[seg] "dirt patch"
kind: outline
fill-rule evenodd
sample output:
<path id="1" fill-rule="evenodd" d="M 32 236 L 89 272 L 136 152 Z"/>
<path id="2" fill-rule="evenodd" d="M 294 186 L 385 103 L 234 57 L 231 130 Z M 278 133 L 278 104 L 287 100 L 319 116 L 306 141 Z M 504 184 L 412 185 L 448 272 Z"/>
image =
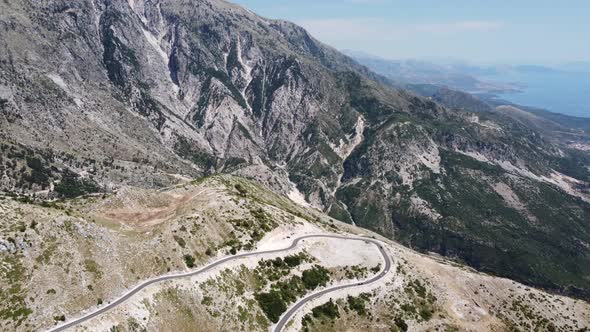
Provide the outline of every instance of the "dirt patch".
<path id="1" fill-rule="evenodd" d="M 135 229 L 146 231 L 157 225 L 177 216 L 191 204 L 188 204 L 201 196 L 204 200 L 212 194 L 203 190 L 196 191 L 192 190 L 187 192 L 177 193 L 179 192 L 161 193 L 155 194 L 155 192 L 135 192 L 131 193 L 127 192 L 123 195 L 119 195 L 111 203 L 100 208 L 95 214 L 99 219 L 104 219 L 110 222 L 130 226 Z M 152 195 L 159 198 L 154 199 Z"/>

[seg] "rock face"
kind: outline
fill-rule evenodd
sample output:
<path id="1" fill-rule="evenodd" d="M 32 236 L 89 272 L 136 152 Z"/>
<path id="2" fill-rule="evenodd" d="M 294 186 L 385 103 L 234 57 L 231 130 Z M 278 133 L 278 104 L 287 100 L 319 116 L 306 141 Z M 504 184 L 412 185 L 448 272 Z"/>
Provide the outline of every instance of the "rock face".
<path id="1" fill-rule="evenodd" d="M 340 91 L 336 71 L 365 71 L 348 58 L 317 42 L 302 29 L 290 23 L 264 19 L 239 7 L 220 1 L 87 1 L 73 3 L 65 1 L 2 3 L 2 47 L 8 51 L 2 54 L 1 89 L 6 104 L 4 134 L 17 141 L 38 147 L 48 147 L 95 159 L 111 158 L 121 160 L 145 159 L 148 163 L 194 175 L 233 170 L 246 165 L 274 168 L 278 165 L 320 165 L 326 162 L 327 143 L 345 141 L 357 122 L 358 114 L 347 106 L 346 95 Z M 322 176 L 334 183 L 338 173 L 331 170 Z M 330 187 L 313 183 L 315 188 Z"/>
<path id="2" fill-rule="evenodd" d="M 262 18 L 238 6 L 218 0 L 153 0 L 11 1 L 0 2 L 0 128 L 2 155 L 2 189 L 23 192 L 47 192 L 55 181 L 57 192 L 73 195 L 92 191 L 95 185 L 107 189 L 125 184 L 159 188 L 177 182 L 180 174 L 188 178 L 222 172 L 251 177 L 281 193 L 302 192 L 308 202 L 338 218 L 394 237 L 412 246 L 456 257 L 484 270 L 588 298 L 590 287 L 590 205 L 588 201 L 589 155 L 545 139 L 543 134 L 501 113 L 485 112 L 477 114 L 446 108 L 430 100 L 387 86 L 387 81 L 310 36 L 304 29 L 287 22 Z"/>

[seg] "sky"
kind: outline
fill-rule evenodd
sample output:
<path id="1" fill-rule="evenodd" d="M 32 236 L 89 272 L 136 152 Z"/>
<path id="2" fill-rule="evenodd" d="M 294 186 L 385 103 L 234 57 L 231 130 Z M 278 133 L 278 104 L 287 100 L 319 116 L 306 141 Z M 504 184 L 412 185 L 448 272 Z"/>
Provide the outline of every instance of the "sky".
<path id="1" fill-rule="evenodd" d="M 360 51 L 389 59 L 429 59 L 464 60 L 477 63 L 550 64 L 590 61 L 590 0 L 492 0 L 488 1 L 468 0 L 243 0 L 232 0 L 267 18 L 284 19 L 294 22 L 304 27 L 320 40 L 340 50 Z"/>

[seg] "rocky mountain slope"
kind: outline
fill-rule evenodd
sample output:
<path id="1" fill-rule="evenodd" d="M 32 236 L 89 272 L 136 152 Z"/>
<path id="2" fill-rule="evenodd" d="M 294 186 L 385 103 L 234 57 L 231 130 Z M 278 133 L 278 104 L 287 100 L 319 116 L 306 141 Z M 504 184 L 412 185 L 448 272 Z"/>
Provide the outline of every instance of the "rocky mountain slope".
<path id="1" fill-rule="evenodd" d="M 41 204 L 23 203 L 9 197 L 0 201 L 0 305 L 0 323 L 3 330 L 19 331 L 44 330 L 107 305 L 128 289 L 151 277 L 195 270 L 219 258 L 245 252 L 287 248 L 294 238 L 310 234 L 361 236 L 379 238 L 393 264 L 389 272 L 378 282 L 328 294 L 304 305 L 284 331 L 340 331 L 344 330 L 405 331 L 455 330 L 468 331 L 512 331 L 519 330 L 576 331 L 590 324 L 590 306 L 586 302 L 542 292 L 506 279 L 489 276 L 436 257 L 421 255 L 374 233 L 333 220 L 313 209 L 304 208 L 252 182 L 240 178 L 216 176 L 160 190 L 126 187 L 113 194 Z M 71 329 L 75 331 L 268 331 L 288 307 L 308 294 L 331 286 L 366 280 L 383 268 L 383 261 L 376 247 L 364 241 L 319 238 L 307 240 L 289 251 L 246 258 L 221 265 L 203 275 L 153 284 L 113 309 Z"/>
<path id="2" fill-rule="evenodd" d="M 280 193 L 305 202 L 343 221 L 371 229 L 414 248 L 450 256 L 485 271 L 586 299 L 590 298 L 590 207 L 588 191 L 590 158 L 587 151 L 553 141 L 527 123 L 501 113 L 473 113 L 468 109 L 450 108 L 407 91 L 392 89 L 385 80 L 310 36 L 304 29 L 287 22 L 262 18 L 245 9 L 220 0 L 86 0 L 73 2 L 62 0 L 20 1 L 0 1 L 0 58 L 0 130 L 3 176 L 1 184 L 4 191 L 54 197 L 73 197 L 98 191 L 107 192 L 125 185 L 158 188 L 208 174 L 229 173 L 254 179 Z"/>

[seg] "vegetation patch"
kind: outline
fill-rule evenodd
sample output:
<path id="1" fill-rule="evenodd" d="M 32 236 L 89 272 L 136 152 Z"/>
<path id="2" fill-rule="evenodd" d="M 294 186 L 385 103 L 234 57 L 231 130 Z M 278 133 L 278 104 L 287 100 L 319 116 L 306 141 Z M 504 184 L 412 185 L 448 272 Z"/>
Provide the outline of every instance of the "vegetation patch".
<path id="1" fill-rule="evenodd" d="M 199 285 L 204 294 L 200 304 L 208 307 L 207 311 L 212 317 L 217 317 L 219 313 L 216 308 L 228 305 L 229 302 L 238 310 L 228 311 L 228 313 L 234 314 L 236 319 L 231 321 L 237 325 L 231 326 L 231 324 L 224 326 L 224 330 L 239 330 L 243 331 L 266 330 L 268 329 L 269 322 L 264 313 L 259 308 L 256 298 L 252 298 L 249 294 L 261 290 L 263 285 L 257 274 L 242 265 L 239 270 L 227 269 L 221 272 L 221 275 L 214 279 L 212 278 Z M 260 301 L 272 301 L 272 298 L 262 296 Z"/>
<path id="2" fill-rule="evenodd" d="M 183 259 L 185 263 L 188 268 L 194 268 L 195 266 L 195 259 L 192 255 L 188 254 L 185 254 L 183 257 Z"/>
<path id="3" fill-rule="evenodd" d="M 307 289 L 312 290 L 320 286 L 325 286 L 330 279 L 329 271 L 325 268 L 319 265 L 316 265 L 311 269 L 302 272 L 302 280 L 304 284 Z"/>
<path id="4" fill-rule="evenodd" d="M 361 279 L 366 277 L 368 273 L 368 271 L 367 267 L 359 265 L 355 265 L 353 266 L 346 266 L 344 270 L 345 277 L 348 279 Z"/>
<path id="5" fill-rule="evenodd" d="M 26 291 L 22 288 L 22 284 L 28 277 L 19 257 L 12 255 L 8 256 L 0 257 L 0 278 L 8 287 L 0 287 L 0 320 L 13 322 L 16 327 L 21 325 L 33 311 L 27 307 L 25 299 Z"/>
<path id="6" fill-rule="evenodd" d="M 208 153 L 194 148 L 195 144 L 189 141 L 185 137 L 177 136 L 177 141 L 175 145 L 175 149 L 176 153 L 185 159 L 189 160 L 196 164 L 200 166 L 204 169 L 204 175 L 210 175 L 216 172 L 218 161 L 216 157 Z"/>
<path id="7" fill-rule="evenodd" d="M 340 313 L 338 307 L 333 301 L 331 298 L 328 302 L 322 305 L 316 307 L 312 309 L 312 314 L 314 318 L 327 317 L 325 318 L 332 319 L 338 318 L 340 317 Z"/>
<path id="8" fill-rule="evenodd" d="M 312 260 L 310 256 L 303 252 L 298 254 L 287 256 L 284 258 L 277 257 L 277 258 L 269 260 L 263 260 L 259 261 L 258 266 L 255 273 L 257 273 L 261 278 L 265 278 L 271 281 L 277 281 L 283 277 L 289 275 L 291 269 L 296 267 L 305 262 L 311 262 Z"/>
<path id="9" fill-rule="evenodd" d="M 281 315 L 285 312 L 287 308 L 287 304 L 283 299 L 281 293 L 275 290 L 271 290 L 270 292 L 258 294 L 256 295 L 256 299 L 259 305 L 268 318 L 271 322 L 276 323 L 279 321 Z"/>
<path id="10" fill-rule="evenodd" d="M 249 239 L 238 240 L 235 233 L 232 232 L 232 237 L 223 244 L 222 247 L 230 247 L 230 253 L 235 254 L 240 250 L 244 249 L 247 250 L 252 250 L 257 242 L 261 240 L 265 234 L 278 226 L 278 225 L 269 214 L 265 212 L 263 208 L 257 207 L 258 208 L 250 207 L 250 218 L 232 219 L 228 221 L 234 227 L 236 231 L 247 236 Z M 243 189 L 241 190 L 246 190 L 244 186 L 236 185 L 238 187 Z"/>
<path id="11" fill-rule="evenodd" d="M 302 277 L 294 276 L 287 280 L 277 282 L 271 285 L 270 291 L 256 294 L 255 297 L 263 311 L 269 320 L 275 323 L 279 320 L 280 316 L 286 311 L 288 304 L 292 303 L 307 293 L 307 291 L 312 290 L 320 286 L 325 286 L 330 279 L 328 270 L 316 264 L 313 268 L 303 271 Z"/>
<path id="12" fill-rule="evenodd" d="M 404 290 L 409 297 L 410 301 L 402 304 L 400 307 L 405 316 L 421 321 L 428 321 L 432 318 L 435 311 L 435 304 L 437 300 L 435 296 L 430 292 L 427 289 L 419 280 L 413 280 L 407 284 Z"/>
<path id="13" fill-rule="evenodd" d="M 348 296 L 347 299 L 348 308 L 352 311 L 356 312 L 357 314 L 361 316 L 365 316 L 367 314 L 367 310 L 366 306 L 369 301 L 370 301 L 371 296 L 372 295 L 368 293 L 364 293 L 358 296 L 359 297 Z"/>
<path id="14" fill-rule="evenodd" d="M 64 174 L 60 182 L 56 184 L 54 189 L 56 193 L 60 196 L 64 198 L 73 198 L 81 196 L 86 194 L 99 192 L 100 188 L 93 180 L 89 179 L 82 178 L 78 175 L 71 172 L 67 172 L 69 173 Z"/>
<path id="15" fill-rule="evenodd" d="M 94 274 L 96 278 L 101 278 L 102 276 L 102 271 L 101 271 L 99 266 L 94 260 L 90 259 L 86 259 L 83 263 L 85 270 L 86 271 Z"/>
<path id="16" fill-rule="evenodd" d="M 340 314 L 338 306 L 331 298 L 327 303 L 318 306 L 312 309 L 312 313 L 304 316 L 302 320 L 303 331 L 309 331 L 309 327 L 315 323 L 314 320 L 320 320 L 323 325 L 325 321 L 331 322 L 338 318 L 340 318 Z"/>

